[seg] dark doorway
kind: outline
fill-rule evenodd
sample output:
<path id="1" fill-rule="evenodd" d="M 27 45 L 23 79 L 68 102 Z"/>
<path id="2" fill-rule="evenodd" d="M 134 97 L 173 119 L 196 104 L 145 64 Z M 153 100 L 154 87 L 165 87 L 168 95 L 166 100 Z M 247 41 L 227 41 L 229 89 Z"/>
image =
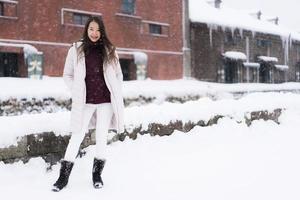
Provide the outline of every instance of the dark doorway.
<path id="1" fill-rule="evenodd" d="M 12 53 L 1 53 L 0 51 L 0 77 L 18 77 L 18 54 Z"/>
<path id="2" fill-rule="evenodd" d="M 224 67 L 225 73 L 225 83 L 237 83 L 238 81 L 238 62 L 234 60 L 228 59 L 226 59 L 224 64 L 226 65 L 224 65 L 225 69 Z"/>
<path id="3" fill-rule="evenodd" d="M 296 81 L 300 81 L 300 62 L 297 62 L 296 65 Z"/>
<path id="4" fill-rule="evenodd" d="M 270 63 L 269 63 L 264 62 L 260 64 L 259 73 L 259 82 L 264 83 L 270 83 L 271 81 L 270 72 L 272 65 L 271 67 Z"/>
<path id="5" fill-rule="evenodd" d="M 120 59 L 120 64 L 122 69 L 123 75 L 123 79 L 124 81 L 129 80 L 136 80 L 136 66 L 133 61 L 133 59 Z"/>

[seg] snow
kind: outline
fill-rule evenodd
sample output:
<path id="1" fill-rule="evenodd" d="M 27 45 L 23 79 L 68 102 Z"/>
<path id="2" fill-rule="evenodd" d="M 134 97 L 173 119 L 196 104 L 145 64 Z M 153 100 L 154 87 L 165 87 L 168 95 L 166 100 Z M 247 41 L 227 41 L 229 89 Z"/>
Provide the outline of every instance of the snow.
<path id="1" fill-rule="evenodd" d="M 260 20 L 256 19 L 247 12 L 234 9 L 226 7 L 222 5 L 220 9 L 217 9 L 210 5 L 204 0 L 189 0 L 189 6 L 190 18 L 192 22 L 197 22 L 208 23 L 209 27 L 216 26 L 220 26 L 224 29 L 229 27 L 233 31 L 234 29 L 247 30 L 255 32 L 259 32 L 268 34 L 277 35 L 282 38 L 289 39 L 290 37 L 294 40 L 300 40 L 300 34 L 294 31 L 292 31 L 280 25 L 276 25 L 273 23 L 264 20 Z"/>
<path id="2" fill-rule="evenodd" d="M 295 83 L 291 82 L 279 84 L 262 84 L 250 83 L 228 84 L 224 84 L 205 82 L 189 79 L 167 80 L 154 80 L 148 79 L 144 81 L 125 81 L 123 84 L 123 97 L 131 99 L 138 98 L 141 96 L 148 98 L 156 97 L 156 103 L 158 104 L 164 101 L 167 96 L 176 96 L 180 97 L 193 95 L 192 96 L 200 95 L 198 96 L 222 95 L 222 93 L 233 92 L 243 92 L 264 91 L 269 90 L 273 91 L 288 90 L 300 90 L 300 83 Z M 2 101 L 11 98 L 15 98 L 20 99 L 25 98 L 29 99 L 33 98 L 40 99 L 52 97 L 56 99 L 70 99 L 70 92 L 64 83 L 62 77 L 58 77 L 56 78 L 44 76 L 42 80 L 37 80 L 25 78 L 0 78 L 0 98 Z"/>
<path id="3" fill-rule="evenodd" d="M 247 57 L 244 53 L 240 52 L 230 51 L 228 51 L 224 53 L 223 56 L 227 58 L 229 58 L 235 60 L 247 60 Z"/>
<path id="4" fill-rule="evenodd" d="M 17 145 L 17 143 L 21 137 L 30 134 L 39 134 L 45 132 L 49 132 L 53 131 L 57 135 L 68 135 L 69 133 L 70 112 L 58 112 L 54 113 L 49 113 L 31 114 L 27 114 L 16 116 L 0 116 L 0 124 L 1 128 L 0 135 L 0 148 L 7 147 L 11 145 Z"/>
<path id="5" fill-rule="evenodd" d="M 146 65 L 147 63 L 148 58 L 147 54 L 146 54 L 142 52 L 133 52 L 134 60 L 135 64 L 138 65 Z"/>
<path id="6" fill-rule="evenodd" d="M 248 62 L 244 62 L 243 64 L 245 67 L 258 68 L 260 67 L 260 64 L 258 63 Z"/>
<path id="7" fill-rule="evenodd" d="M 250 93 L 239 99 L 234 99 L 229 95 L 223 95 L 224 91 L 237 91 L 275 89 L 300 89 L 300 83 L 270 84 L 235 84 L 229 85 L 203 82 L 192 80 L 160 81 L 147 80 L 124 82 L 124 96 L 129 97 L 144 96 L 188 95 L 194 92 L 198 94 L 216 93 L 219 98 L 215 101 L 204 97 L 196 101 L 190 101 L 183 104 L 160 101 L 141 106 L 130 106 L 125 109 L 125 126 L 131 126 L 153 122 L 167 123 L 171 120 L 193 121 L 201 119 L 206 119 L 215 114 L 226 115 L 216 125 L 205 127 L 196 126 L 187 133 L 176 131 L 170 136 L 158 137 L 160 136 L 139 135 L 136 140 L 127 139 L 123 142 L 115 142 L 108 146 L 107 163 L 103 172 L 104 188 L 96 191 L 92 185 L 91 176 L 95 147 L 91 146 L 86 149 L 86 156 L 77 159 L 68 184 L 67 188 L 58 193 L 51 192 L 51 186 L 58 177 L 59 169 L 59 164 L 53 166 L 51 171 L 45 170 L 50 167 L 40 158 L 34 158 L 25 164 L 19 162 L 12 164 L 5 164 L 0 161 L 0 178 L 1 198 L 6 199 L 17 200 L 27 196 L 33 199 L 56 200 L 71 199 L 97 199 L 166 200 L 180 200 L 184 199 L 195 200 L 201 199 L 210 200 L 264 200 L 268 199 L 277 200 L 287 199 L 296 200 L 300 199 L 300 160 L 299 156 L 300 148 L 299 124 L 300 120 L 300 94 L 286 92 Z M 0 143 L 14 143 L 17 135 L 23 133 L 55 130 L 56 134 L 67 134 L 69 117 L 69 112 L 59 112 L 50 114 L 43 113 L 10 117 L 0 117 L 1 136 Z M 0 99 L 10 96 L 27 97 L 37 96 L 41 98 L 50 95 L 57 97 L 68 98 L 67 91 L 61 78 L 46 78 L 39 80 L 0 78 Z M 279 124 L 272 121 L 256 120 L 248 127 L 242 119 L 247 111 L 258 110 L 272 110 L 276 108 L 284 108 L 279 120 Z M 11 93 L 6 96 L 5 92 Z"/>
<path id="8" fill-rule="evenodd" d="M 136 128 L 142 125 L 142 130 L 147 130 L 149 123 L 158 123 L 167 125 L 170 122 L 174 122 L 180 119 L 183 123 L 192 122 L 196 123 L 201 120 L 208 121 L 212 118 L 217 115 L 229 116 L 238 121 L 244 121 L 245 114 L 254 111 L 266 110 L 271 111 L 278 108 L 293 109 L 300 109 L 300 94 L 284 93 L 271 93 L 252 93 L 240 99 L 236 100 L 228 97 L 217 101 L 214 101 L 208 98 L 202 98 L 196 101 L 192 101 L 182 104 L 165 102 L 161 104 L 151 104 L 143 106 L 133 106 L 125 109 L 125 114 L 124 116 L 126 129 Z M 0 147 L 6 147 L 13 144 L 15 145 L 17 142 L 16 138 L 23 136 L 29 133 L 33 134 L 53 131 L 57 135 L 68 135 L 70 131 L 69 123 L 70 119 L 70 112 L 66 112 L 31 114 L 26 114 L 18 116 L 12 116 L 8 117 L 4 116 L 0 117 L 0 125 L 1 129 L 0 140 Z"/>
<path id="9" fill-rule="evenodd" d="M 28 44 L 24 44 L 8 43 L 0 42 L 0 46 L 12 47 L 16 47 L 23 48 L 24 53 L 25 57 L 25 60 L 29 55 L 33 54 L 37 54 L 41 53 L 33 46 Z"/>
<path id="10" fill-rule="evenodd" d="M 283 71 L 287 71 L 289 68 L 289 66 L 285 65 L 275 65 L 276 68 Z"/>
<path id="11" fill-rule="evenodd" d="M 50 78 L 44 76 L 43 80 L 39 80 L 24 78 L 6 78 L 0 77 L 0 99 L 5 100 L 11 98 L 15 98 L 19 99 L 26 98 L 28 99 L 33 98 L 41 99 L 45 98 L 52 97 L 56 99 L 65 99 L 70 98 L 70 93 L 68 90 L 61 77 L 57 78 Z"/>
<path id="12" fill-rule="evenodd" d="M 196 127 L 188 133 L 177 132 L 171 136 L 165 137 L 152 137 L 145 135 L 134 141 L 130 140 L 114 143 L 108 147 L 108 160 L 103 172 L 104 188 L 97 190 L 93 188 L 91 179 L 92 163 L 95 147 L 91 146 L 86 149 L 87 153 L 85 157 L 77 159 L 67 187 L 59 193 L 54 193 L 50 191 L 52 185 L 58 177 L 59 165 L 55 165 L 52 171 L 45 171 L 48 166 L 41 158 L 31 159 L 26 165 L 20 162 L 13 164 L 6 164 L 0 163 L 0 174 L 1 197 L 16 200 L 28 195 L 32 199 L 87 199 L 140 199 L 151 200 L 156 199 L 183 200 L 181 199 L 231 200 L 250 199 L 263 200 L 267 199 L 278 200 L 286 199 L 295 200 L 300 198 L 299 188 L 300 184 L 300 160 L 298 155 L 300 138 L 298 131 L 300 114 L 299 109 L 285 111 L 280 118 L 280 125 L 270 121 L 256 120 L 249 128 L 243 123 L 238 123 L 231 119 L 227 118 L 219 120 L 218 124 L 210 127 Z"/>
<path id="13" fill-rule="evenodd" d="M 299 94 L 270 92 L 268 93 L 259 93 L 259 91 L 272 90 L 276 91 L 285 90 L 300 90 L 300 83 L 268 84 L 235 84 L 229 85 L 203 82 L 192 80 L 156 81 L 150 80 L 145 81 L 134 81 L 124 82 L 123 95 L 126 98 L 137 98 L 141 95 L 147 97 L 155 97 L 157 98 L 153 103 L 142 106 L 130 106 L 125 109 L 125 124 L 128 129 L 142 125 L 143 130 L 147 129 L 149 123 L 156 123 L 167 124 L 171 121 L 181 120 L 184 122 L 197 122 L 201 120 L 207 121 L 212 117 L 218 114 L 232 117 L 238 120 L 242 120 L 245 113 L 265 109 L 272 110 L 278 108 L 287 108 L 288 105 L 298 109 L 300 98 Z M 52 131 L 58 135 L 68 135 L 69 131 L 70 111 L 61 111 L 54 113 L 26 114 L 15 116 L 0 116 L 0 147 L 6 147 L 10 145 L 16 145 L 19 138 L 27 134 L 35 134 Z M 52 97 L 64 99 L 70 98 L 70 94 L 63 82 L 62 78 L 54 78 L 44 77 L 44 80 L 35 80 L 23 78 L 0 78 L 0 99 L 4 100 L 6 97 L 31 98 L 45 98 Z M 190 101 L 183 104 L 165 102 L 166 97 L 170 96 L 181 97 L 186 97 L 190 95 L 198 95 L 203 97 L 196 101 Z M 230 92 L 244 92 L 246 91 L 256 91 L 256 93 L 249 94 L 240 99 L 236 100 Z M 213 96 L 216 101 L 208 97 Z"/>
<path id="14" fill-rule="evenodd" d="M 261 10 L 263 13 L 263 15 L 267 14 L 268 15 L 278 16 L 279 18 L 279 23 L 290 28 L 294 30 L 299 31 L 300 29 L 299 23 L 295 20 L 291 20 L 294 18 L 299 18 L 300 15 L 295 15 L 296 12 L 298 14 L 299 1 L 295 0 L 293 0 L 277 1 L 275 5 L 273 0 L 247 0 L 243 1 L 237 0 L 227 0 L 222 2 L 227 6 L 237 9 L 252 9 Z"/>
<path id="15" fill-rule="evenodd" d="M 278 62 L 278 58 L 274 57 L 262 56 L 258 56 L 258 59 L 266 62 Z"/>
<path id="16" fill-rule="evenodd" d="M 1 2 L 10 3 L 16 3 L 17 5 L 18 2 L 14 0 L 1 0 Z"/>

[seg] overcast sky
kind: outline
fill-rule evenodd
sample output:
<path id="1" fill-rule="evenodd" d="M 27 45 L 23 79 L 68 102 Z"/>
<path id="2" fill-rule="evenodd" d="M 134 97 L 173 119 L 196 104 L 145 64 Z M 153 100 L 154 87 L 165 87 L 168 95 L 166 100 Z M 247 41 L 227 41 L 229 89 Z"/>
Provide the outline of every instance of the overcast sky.
<path id="1" fill-rule="evenodd" d="M 263 15 L 272 16 L 278 16 L 279 18 L 279 24 L 296 31 L 300 32 L 300 0 L 222 0 L 222 4 L 227 6 L 228 7 L 236 8 L 246 10 L 250 10 L 254 9 L 261 10 Z"/>

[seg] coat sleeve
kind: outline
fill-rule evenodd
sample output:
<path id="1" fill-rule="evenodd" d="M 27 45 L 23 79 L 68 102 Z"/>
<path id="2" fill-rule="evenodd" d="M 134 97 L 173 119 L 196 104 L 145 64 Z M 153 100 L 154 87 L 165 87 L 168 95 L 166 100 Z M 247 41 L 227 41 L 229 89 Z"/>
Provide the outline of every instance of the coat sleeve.
<path id="1" fill-rule="evenodd" d="M 63 75 L 63 79 L 68 88 L 71 90 L 72 88 L 74 77 L 74 72 L 75 58 L 74 60 L 75 53 L 75 49 L 74 44 L 69 50 L 67 55 L 64 67 Z"/>
<path id="2" fill-rule="evenodd" d="M 117 78 L 121 83 L 123 80 L 123 75 L 119 60 L 119 57 L 117 53 L 115 54 L 117 59 L 116 66 L 116 74 Z"/>

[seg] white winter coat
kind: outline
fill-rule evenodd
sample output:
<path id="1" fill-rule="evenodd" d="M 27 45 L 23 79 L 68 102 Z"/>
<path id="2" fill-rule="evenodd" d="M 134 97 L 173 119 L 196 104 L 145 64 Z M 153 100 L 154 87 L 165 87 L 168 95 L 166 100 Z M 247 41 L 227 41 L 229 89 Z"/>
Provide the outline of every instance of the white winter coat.
<path id="1" fill-rule="evenodd" d="M 68 52 L 64 67 L 63 78 L 66 84 L 71 91 L 72 98 L 71 121 L 70 126 L 72 132 L 77 131 L 82 129 L 83 113 L 83 108 L 86 102 L 86 87 L 85 80 L 86 74 L 85 57 L 81 55 L 78 60 L 77 57 L 78 48 L 81 44 L 81 42 L 77 42 L 72 45 Z M 111 129 L 115 129 L 118 133 L 124 132 L 124 119 L 123 115 L 124 111 L 124 106 L 122 92 L 122 88 L 123 76 L 119 61 L 116 63 L 103 63 L 104 74 L 104 78 L 107 86 L 110 92 L 111 102 L 113 110 L 113 115 L 110 127 Z M 96 122 L 96 117 L 106 117 L 104 116 L 96 116 L 96 111 L 91 119 L 89 124 L 89 128 L 95 128 Z"/>

